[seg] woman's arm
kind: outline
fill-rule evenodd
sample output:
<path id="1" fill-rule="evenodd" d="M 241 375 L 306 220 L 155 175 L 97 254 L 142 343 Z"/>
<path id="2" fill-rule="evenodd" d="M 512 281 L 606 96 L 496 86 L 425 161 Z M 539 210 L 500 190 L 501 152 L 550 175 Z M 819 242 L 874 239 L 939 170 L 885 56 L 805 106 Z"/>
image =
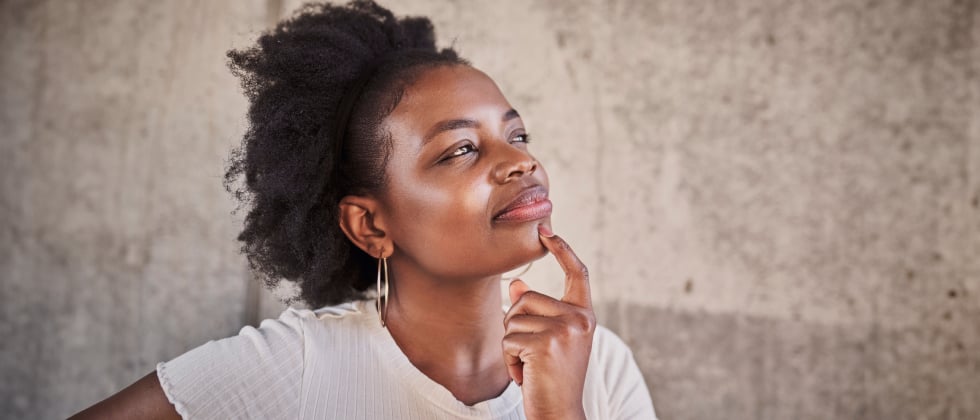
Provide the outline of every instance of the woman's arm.
<path id="1" fill-rule="evenodd" d="M 106 399 L 76 414 L 70 418 L 79 420 L 92 419 L 181 419 L 174 406 L 168 400 L 159 382 L 156 372 L 153 371 L 128 387 Z"/>

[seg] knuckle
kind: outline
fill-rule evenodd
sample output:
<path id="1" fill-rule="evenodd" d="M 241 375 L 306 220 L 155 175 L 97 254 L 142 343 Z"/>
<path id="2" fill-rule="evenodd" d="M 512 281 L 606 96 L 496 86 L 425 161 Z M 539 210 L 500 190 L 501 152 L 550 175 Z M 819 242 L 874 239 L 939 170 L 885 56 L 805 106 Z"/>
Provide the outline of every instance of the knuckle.
<path id="1" fill-rule="evenodd" d="M 562 328 L 556 329 L 556 334 L 562 341 L 566 341 L 570 338 L 574 336 L 575 334 L 576 327 L 572 325 L 566 325 Z"/>
<path id="2" fill-rule="evenodd" d="M 560 250 L 565 251 L 570 251 L 571 249 L 570 245 L 563 239 L 556 236 L 557 240 L 557 246 Z"/>
<path id="3" fill-rule="evenodd" d="M 591 311 L 587 314 L 586 318 L 587 322 L 586 323 L 587 331 L 592 332 L 596 329 L 597 325 L 597 321 L 595 315 Z"/>
<path id="4" fill-rule="evenodd" d="M 504 350 L 513 349 L 519 347 L 519 346 L 512 333 L 507 333 L 501 341 L 502 346 Z"/>
<path id="5" fill-rule="evenodd" d="M 509 329 L 513 326 L 519 324 L 526 316 L 518 314 L 519 315 L 513 315 L 505 318 L 504 322 L 505 330 Z"/>
<path id="6" fill-rule="evenodd" d="M 590 311 L 576 311 L 572 317 L 572 323 L 577 331 L 590 332 L 594 330 L 596 325 L 595 315 Z"/>
<path id="7" fill-rule="evenodd" d="M 580 275 L 584 278 L 588 279 L 589 277 L 589 271 L 588 267 L 584 265 L 580 265 L 578 269 Z"/>

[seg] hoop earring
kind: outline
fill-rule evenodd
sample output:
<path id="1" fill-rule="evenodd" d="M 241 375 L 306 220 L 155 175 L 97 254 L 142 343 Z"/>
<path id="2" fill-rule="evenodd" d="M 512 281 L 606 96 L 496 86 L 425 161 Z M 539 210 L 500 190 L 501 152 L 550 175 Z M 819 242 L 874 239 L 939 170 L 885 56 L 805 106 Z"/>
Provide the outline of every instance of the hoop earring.
<path id="1" fill-rule="evenodd" d="M 376 284 L 377 288 L 377 308 L 381 325 L 384 328 L 386 328 L 386 322 L 388 306 L 389 277 L 387 263 L 387 257 L 383 256 L 384 251 L 382 250 L 378 259 L 378 271 Z M 381 286 L 382 280 L 382 275 L 384 279 L 384 307 L 382 310 L 382 290 Z"/>
<path id="2" fill-rule="evenodd" d="M 533 264 L 533 261 L 526 265 L 524 269 L 515 275 L 514 276 L 506 277 L 502 276 L 500 281 L 510 281 L 516 279 L 525 274 L 530 270 Z"/>

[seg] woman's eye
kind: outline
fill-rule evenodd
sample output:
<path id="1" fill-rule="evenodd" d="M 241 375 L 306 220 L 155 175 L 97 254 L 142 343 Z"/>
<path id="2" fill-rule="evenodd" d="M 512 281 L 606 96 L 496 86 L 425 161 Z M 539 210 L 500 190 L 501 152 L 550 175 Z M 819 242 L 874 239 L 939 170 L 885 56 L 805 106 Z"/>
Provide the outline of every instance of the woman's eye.
<path id="1" fill-rule="evenodd" d="M 452 152 L 448 157 L 456 157 L 464 155 L 472 152 L 476 150 L 474 146 L 470 144 L 468 144 L 459 147 Z"/>
<path id="2" fill-rule="evenodd" d="M 521 134 L 517 135 L 513 138 L 513 142 L 515 142 L 530 143 L 531 139 L 529 134 Z"/>

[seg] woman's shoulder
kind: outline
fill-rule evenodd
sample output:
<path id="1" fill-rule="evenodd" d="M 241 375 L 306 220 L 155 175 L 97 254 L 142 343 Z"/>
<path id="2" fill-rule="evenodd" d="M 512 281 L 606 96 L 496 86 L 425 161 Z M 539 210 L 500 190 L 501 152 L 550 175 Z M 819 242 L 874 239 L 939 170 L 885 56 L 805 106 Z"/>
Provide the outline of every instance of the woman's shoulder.
<path id="1" fill-rule="evenodd" d="M 310 338 L 325 334 L 338 333 L 345 333 L 363 323 L 369 312 L 365 301 L 352 301 L 333 305 L 315 308 L 293 307 L 285 307 L 278 317 L 264 319 L 256 326 L 249 325 L 242 328 L 236 336 L 229 337 L 218 341 L 234 341 L 238 338 L 247 337 L 253 342 L 260 341 L 275 341 L 291 347 L 305 345 Z"/>
<path id="2" fill-rule="evenodd" d="M 316 308 L 286 308 L 278 320 L 293 324 L 299 332 L 305 351 L 314 354 L 339 351 L 343 350 L 359 342 L 371 342 L 378 339 L 376 330 L 380 327 L 373 300 L 358 300 Z"/>
<path id="3" fill-rule="evenodd" d="M 358 336 L 365 329 L 358 326 L 367 324 L 369 307 L 363 300 L 314 309 L 288 307 L 276 318 L 265 319 L 256 327 L 244 326 L 237 335 L 208 342 L 169 361 L 157 364 L 157 377 L 168 399 L 185 418 L 238 418 L 243 417 L 264 418 L 297 417 L 300 387 L 306 366 L 306 352 L 335 351 L 349 341 L 343 338 Z M 238 395 L 262 395 L 260 399 L 244 401 Z M 279 388 L 279 393 L 264 392 L 271 387 Z"/>
<path id="4" fill-rule="evenodd" d="M 357 300 L 316 308 L 296 308 L 292 307 L 286 308 L 279 319 L 290 319 L 304 330 L 312 330 L 322 332 L 328 332 L 332 330 L 355 327 L 367 323 L 375 312 L 371 305 L 372 301 L 364 300 Z"/>
<path id="5" fill-rule="evenodd" d="M 341 319 L 346 318 L 354 318 L 366 315 L 368 300 L 355 300 L 333 305 L 325 306 L 314 309 L 297 309 L 296 312 L 303 316 L 314 318 L 321 320 Z"/>

